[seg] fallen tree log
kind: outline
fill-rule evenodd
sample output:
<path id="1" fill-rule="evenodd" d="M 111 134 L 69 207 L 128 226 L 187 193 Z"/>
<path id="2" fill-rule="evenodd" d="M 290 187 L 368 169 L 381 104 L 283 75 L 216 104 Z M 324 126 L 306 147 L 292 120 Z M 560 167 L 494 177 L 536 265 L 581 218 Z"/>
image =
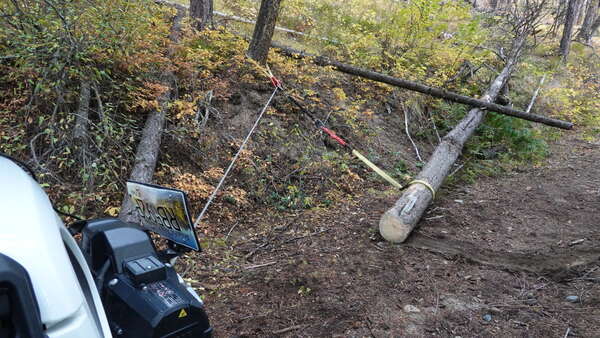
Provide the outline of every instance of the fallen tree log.
<path id="1" fill-rule="evenodd" d="M 426 165 L 413 182 L 403 193 L 392 208 L 385 212 L 381 218 L 379 224 L 380 233 L 386 240 L 397 243 L 405 241 L 422 216 L 450 171 L 452 166 L 462 152 L 464 145 L 483 121 L 486 113 L 482 108 L 472 108 L 456 127 L 445 136 L 434 152 Z M 514 40 L 511 56 L 507 61 L 505 67 L 495 79 L 483 97 L 483 100 L 489 103 L 494 101 L 509 78 L 517 62 L 526 39 L 524 36 Z"/>
<path id="2" fill-rule="evenodd" d="M 340 42 L 334 40 L 323 37 L 316 36 L 302 32 L 279 26 L 275 26 L 275 30 L 290 34 L 297 35 L 309 39 L 315 39 L 337 44 Z M 240 22 L 255 25 L 256 21 L 233 15 L 228 14 L 223 12 L 213 11 L 214 15 L 221 17 L 227 20 L 231 20 Z"/>
<path id="3" fill-rule="evenodd" d="M 314 64 L 321 66 L 332 66 L 342 72 L 379 82 L 418 92 L 439 98 L 476 107 L 484 108 L 491 111 L 563 129 L 573 129 L 573 123 L 521 111 L 513 108 L 482 100 L 473 98 L 437 88 L 431 87 L 411 81 L 406 80 L 335 61 L 323 56 L 318 56 L 273 42 L 270 45 L 275 48 L 283 55 L 295 58 L 301 58 L 310 57 L 314 58 Z M 155 0 L 155 3 L 174 7 L 180 10 L 188 10 L 187 6 L 174 3 L 167 0 Z M 281 30 L 289 33 L 293 33 L 296 31 L 280 28 Z M 224 14 L 216 11 L 214 15 L 219 15 Z M 326 39 L 324 38 L 315 37 L 319 39 Z"/>
<path id="4" fill-rule="evenodd" d="M 398 78 L 336 61 L 323 56 L 318 56 L 310 54 L 285 46 L 280 45 L 276 43 L 272 43 L 272 47 L 277 48 L 280 54 L 295 58 L 299 58 L 312 57 L 315 64 L 321 66 L 330 66 L 334 67 L 341 72 L 379 82 L 414 91 L 455 102 L 464 104 L 515 117 L 563 129 L 572 129 L 573 125 L 572 123 L 535 114 L 528 113 L 509 107 L 497 104 L 493 101 L 487 101 L 483 99 L 477 99 L 452 92 L 442 89 L 431 87 L 418 83 Z"/>
<path id="5" fill-rule="evenodd" d="M 175 86 L 175 76 L 169 69 L 159 75 L 159 82 L 168 88 L 158 97 L 158 107 L 149 114 L 146 120 L 136 152 L 133 168 L 129 179 L 135 181 L 149 184 L 152 180 L 158 158 L 169 103 L 172 97 Z M 119 214 L 119 218 L 126 222 L 133 222 L 137 217 L 134 213 L 134 206 L 126 191 Z M 176 6 L 177 13 L 173 20 L 173 25 L 170 32 L 169 39 L 174 44 L 178 42 L 181 29 L 181 21 L 185 15 L 185 10 L 180 6 Z M 174 53 L 174 49 L 170 46 L 167 53 L 170 57 Z"/>

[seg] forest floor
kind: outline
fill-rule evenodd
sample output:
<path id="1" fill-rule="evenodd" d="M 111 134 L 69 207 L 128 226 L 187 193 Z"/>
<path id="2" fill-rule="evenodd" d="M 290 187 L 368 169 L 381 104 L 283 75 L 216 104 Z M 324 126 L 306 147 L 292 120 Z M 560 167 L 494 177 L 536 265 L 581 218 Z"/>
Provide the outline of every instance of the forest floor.
<path id="1" fill-rule="evenodd" d="M 524 168 L 495 177 L 483 178 L 471 185 L 443 190 L 415 232 L 405 244 L 393 245 L 384 241 L 377 232 L 378 217 L 397 199 L 397 193 L 382 185 L 326 210 L 310 210 L 284 214 L 257 211 L 223 233 L 221 245 L 209 245 L 202 254 L 181 262 L 185 275 L 204 296 L 217 337 L 282 336 L 297 337 L 416 337 L 420 336 L 465 337 L 499 336 L 504 337 L 564 337 L 567 332 L 572 337 L 597 337 L 600 333 L 600 205 L 600 144 L 580 140 L 571 134 L 551 144 L 551 154 L 543 166 Z"/>

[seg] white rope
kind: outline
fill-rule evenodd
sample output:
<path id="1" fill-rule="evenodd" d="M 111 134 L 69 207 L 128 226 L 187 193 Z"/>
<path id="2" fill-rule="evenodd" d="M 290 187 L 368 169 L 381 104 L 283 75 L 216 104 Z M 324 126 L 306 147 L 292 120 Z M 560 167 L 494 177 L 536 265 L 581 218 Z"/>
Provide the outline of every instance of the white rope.
<path id="1" fill-rule="evenodd" d="M 229 166 L 220 180 L 217 186 L 209 198 L 206 204 L 194 223 L 194 227 L 197 227 L 202 219 L 211 203 L 212 203 L 225 180 L 238 158 L 241 153 L 250 139 L 251 135 L 253 134 L 259 123 L 262 117 L 266 111 L 272 100 L 279 89 L 279 87 L 276 87 L 269 99 L 263 108 L 254 124 L 232 160 Z"/>

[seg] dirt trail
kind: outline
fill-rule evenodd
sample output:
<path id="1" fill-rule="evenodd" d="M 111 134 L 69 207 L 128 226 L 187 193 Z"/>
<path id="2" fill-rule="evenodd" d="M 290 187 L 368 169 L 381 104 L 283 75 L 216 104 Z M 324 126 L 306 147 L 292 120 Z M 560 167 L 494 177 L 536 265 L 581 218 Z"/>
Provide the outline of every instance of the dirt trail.
<path id="1" fill-rule="evenodd" d="M 451 191 L 429 211 L 429 215 L 421 224 L 421 230 L 411 240 L 409 245 L 444 254 L 459 255 L 481 264 L 491 265 L 514 271 L 525 271 L 550 275 L 559 280 L 566 277 L 565 273 L 585 265 L 596 262 L 600 257 L 600 173 L 600 146 L 575 139 L 561 141 L 553 146 L 553 153 L 545 167 L 528 169 L 499 178 L 485 179 L 460 191 Z"/>
<path id="2" fill-rule="evenodd" d="M 218 336 L 383 337 L 480 337 L 489 336 L 512 337 L 563 337 L 568 328 L 572 337 L 595 337 L 600 336 L 600 181 L 600 146 L 569 137 L 554 144 L 547 165 L 540 168 L 528 168 L 496 178 L 485 178 L 470 186 L 443 192 L 407 244 L 395 246 L 381 240 L 376 230 L 378 218 L 385 209 L 393 204 L 395 195 L 375 191 L 325 212 L 313 210 L 285 216 L 257 215 L 236 227 L 242 231 L 233 231 L 226 245 L 209 249 L 199 257 L 208 267 L 191 270 L 204 292 Z M 224 256 L 230 257 L 229 263 L 216 266 L 209 264 Z M 577 296 L 575 303 L 567 301 L 566 296 Z"/>

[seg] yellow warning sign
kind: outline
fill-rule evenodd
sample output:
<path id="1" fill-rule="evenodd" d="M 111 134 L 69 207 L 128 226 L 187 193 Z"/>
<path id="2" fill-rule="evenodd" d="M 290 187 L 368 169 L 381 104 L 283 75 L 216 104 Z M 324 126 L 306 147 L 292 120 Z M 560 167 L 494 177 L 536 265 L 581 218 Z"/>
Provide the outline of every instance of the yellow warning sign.
<path id="1" fill-rule="evenodd" d="M 186 309 L 181 309 L 180 314 L 179 312 L 178 318 L 182 318 L 187 316 L 188 315 L 186 311 L 184 310 Z"/>

